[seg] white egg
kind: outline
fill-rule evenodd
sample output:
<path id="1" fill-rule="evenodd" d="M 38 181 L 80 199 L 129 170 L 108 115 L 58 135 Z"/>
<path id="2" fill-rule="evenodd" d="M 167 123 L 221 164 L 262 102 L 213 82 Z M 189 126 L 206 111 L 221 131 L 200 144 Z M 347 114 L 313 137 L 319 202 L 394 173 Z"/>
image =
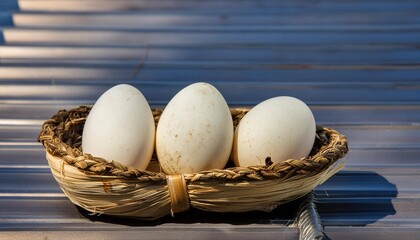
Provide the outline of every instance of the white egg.
<path id="1" fill-rule="evenodd" d="M 255 106 L 246 114 L 240 122 L 235 132 L 233 155 L 234 161 L 236 166 L 244 166 L 265 165 L 266 158 L 270 157 L 273 163 L 278 163 L 290 159 L 298 159 L 308 156 L 314 144 L 316 131 L 316 126 L 314 117 L 310 109 L 305 103 L 298 99 L 291 97 L 282 96 L 269 99 Z"/>
<path id="2" fill-rule="evenodd" d="M 146 168 L 149 163 L 153 153 L 155 134 L 155 125 L 153 115 L 147 101 L 141 92 L 134 87 L 126 84 L 122 84 L 113 87 L 107 91 L 96 101 L 87 118 L 84 127 L 82 139 L 82 149 L 84 153 L 87 153 L 110 160 L 114 160 L 123 164 L 142 170 Z"/>
<path id="3" fill-rule="evenodd" d="M 187 173 L 195 173 L 204 170 L 224 168 L 229 158 L 233 141 L 233 123 L 229 108 L 225 100 L 219 91 L 211 85 L 206 83 L 195 83 L 184 88 L 173 97 L 164 110 L 158 123 L 156 135 L 156 151 L 161 166 L 164 172 L 168 174 Z"/>

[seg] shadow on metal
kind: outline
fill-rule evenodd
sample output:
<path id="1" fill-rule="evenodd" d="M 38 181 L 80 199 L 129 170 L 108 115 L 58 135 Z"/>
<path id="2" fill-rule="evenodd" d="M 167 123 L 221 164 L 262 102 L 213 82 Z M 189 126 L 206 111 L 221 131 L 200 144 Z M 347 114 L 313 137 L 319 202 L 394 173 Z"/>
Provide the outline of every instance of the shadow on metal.
<path id="1" fill-rule="evenodd" d="M 235 225 L 260 224 L 277 224 L 283 227 L 292 227 L 299 228 L 299 240 L 306 240 L 312 239 L 325 240 L 330 239 L 325 234 L 319 215 L 316 208 L 316 197 L 313 191 L 306 196 L 286 204 L 281 205 L 270 213 L 261 212 L 233 213 L 220 213 L 208 212 L 192 209 L 187 212 L 179 214 L 175 217 L 168 216 L 157 220 L 149 221 L 123 218 L 106 215 L 101 215 L 93 214 L 80 207 L 77 208 L 82 216 L 94 222 L 96 221 L 131 226 L 155 226 L 167 223 L 189 224 L 196 223 L 207 223 L 216 224 L 225 223 Z"/>
<path id="2" fill-rule="evenodd" d="M 12 16 L 13 12 L 19 11 L 19 5 L 18 0 L 1 0 L 0 3 L 0 44 L 5 44 L 5 40 L 3 32 L 3 28 L 6 27 L 12 27 L 15 25 L 14 24 Z"/>
<path id="3" fill-rule="evenodd" d="M 3 0 L 1 1 L 0 2 L 0 10 L 4 12 L 9 11 L 17 11 L 21 9 L 19 9 L 19 5 L 18 1 L 20 0 Z"/>
<path id="4" fill-rule="evenodd" d="M 375 172 L 369 171 L 342 171 L 331 178 L 316 190 L 318 198 L 317 207 L 324 224 L 329 226 L 342 225 L 365 226 L 380 221 L 385 218 L 397 214 L 393 204 L 393 199 L 397 198 L 398 192 L 396 185 L 390 182 L 383 176 Z M 334 190 L 335 185 L 341 185 L 340 190 Z"/>
<path id="5" fill-rule="evenodd" d="M 342 171 L 334 176 L 322 185 L 316 191 L 316 198 L 312 193 L 302 198 L 286 204 L 281 205 L 271 212 L 268 213 L 264 212 L 230 213 L 224 213 L 206 212 L 195 209 L 191 209 L 186 212 L 177 214 L 175 217 L 167 216 L 160 219 L 148 221 L 135 219 L 130 219 L 104 215 L 93 214 L 79 207 L 78 210 L 83 216 L 91 221 L 97 221 L 130 226 L 150 226 L 168 223 L 179 223 L 183 224 L 192 223 L 226 223 L 234 225 L 259 224 L 278 224 L 290 226 L 295 225 L 298 218 L 308 205 L 312 205 L 307 210 L 313 211 L 321 216 L 321 220 L 324 225 L 333 226 L 347 225 L 364 226 L 380 221 L 385 218 L 397 214 L 393 204 L 393 199 L 397 198 L 398 192 L 396 185 L 390 182 L 383 176 L 375 172 L 367 171 Z"/>

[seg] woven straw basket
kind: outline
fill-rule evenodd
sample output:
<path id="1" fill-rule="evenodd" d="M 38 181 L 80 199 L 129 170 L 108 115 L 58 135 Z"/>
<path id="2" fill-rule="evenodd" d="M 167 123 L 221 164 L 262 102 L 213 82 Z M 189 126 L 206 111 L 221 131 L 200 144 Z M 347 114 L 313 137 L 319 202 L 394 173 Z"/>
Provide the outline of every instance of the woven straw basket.
<path id="1" fill-rule="evenodd" d="M 62 109 L 50 119 L 44 123 L 38 139 L 44 146 L 46 150 L 46 157 L 55 178 L 63 191 L 73 203 L 93 213 L 152 220 L 166 215 L 184 211 L 191 207 L 202 210 L 218 212 L 244 212 L 257 210 L 270 211 L 276 208 L 280 204 L 292 201 L 309 193 L 316 187 L 342 168 L 344 164 L 336 161 L 347 153 L 348 149 L 345 136 L 332 129 L 323 127 L 317 127 L 317 137 L 311 153 L 308 157 L 301 159 L 292 159 L 273 165 L 267 158 L 267 166 L 239 167 L 233 167 L 220 170 L 209 170 L 192 174 L 174 175 L 167 175 L 159 171 L 159 166 L 155 156 L 149 168 L 155 167 L 155 171 L 133 169 L 114 161 L 110 161 L 87 154 L 83 154 L 81 150 L 82 134 L 84 123 L 91 107 L 82 106 L 68 111 Z M 249 109 L 232 108 L 231 111 L 235 127 Z M 158 122 L 162 109 L 153 109 L 156 124 Z"/>

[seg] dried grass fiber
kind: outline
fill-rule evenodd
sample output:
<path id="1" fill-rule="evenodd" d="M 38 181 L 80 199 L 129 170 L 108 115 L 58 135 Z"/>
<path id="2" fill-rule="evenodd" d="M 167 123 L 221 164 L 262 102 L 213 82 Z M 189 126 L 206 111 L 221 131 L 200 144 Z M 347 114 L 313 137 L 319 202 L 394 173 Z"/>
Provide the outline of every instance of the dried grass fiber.
<path id="1" fill-rule="evenodd" d="M 169 214 L 187 210 L 190 207 L 208 211 L 223 212 L 243 212 L 256 210 L 271 211 L 280 204 L 292 201 L 307 194 L 342 168 L 344 163 L 339 161 L 348 151 L 347 141 L 345 136 L 332 129 L 317 126 L 317 137 L 311 153 L 308 157 L 300 159 L 290 159 L 281 163 L 268 166 L 236 167 L 218 170 L 203 171 L 198 173 L 170 176 L 160 172 L 133 169 L 114 161 L 110 161 L 82 153 L 81 146 L 83 126 L 91 107 L 83 106 L 68 111 L 61 110 L 44 123 L 38 139 L 44 146 L 46 150 L 46 156 L 52 172 L 63 191 L 74 204 L 94 213 L 153 220 Z M 237 108 L 232 108 L 231 111 L 235 126 L 249 109 Z M 154 115 L 157 124 L 162 109 L 153 109 Z"/>

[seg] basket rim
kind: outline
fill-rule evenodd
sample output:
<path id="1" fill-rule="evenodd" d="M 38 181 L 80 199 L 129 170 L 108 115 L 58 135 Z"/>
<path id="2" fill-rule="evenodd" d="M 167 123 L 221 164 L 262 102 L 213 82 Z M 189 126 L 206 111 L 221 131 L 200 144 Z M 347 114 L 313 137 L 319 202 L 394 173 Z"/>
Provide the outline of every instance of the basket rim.
<path id="1" fill-rule="evenodd" d="M 60 110 L 49 119 L 43 123 L 41 131 L 38 137 L 38 141 L 44 146 L 46 153 L 57 158 L 61 159 L 64 163 L 75 167 L 85 174 L 90 175 L 98 175 L 115 176 L 121 178 L 131 179 L 135 178 L 141 181 L 157 182 L 166 181 L 167 175 L 162 172 L 158 173 L 145 170 L 138 170 L 115 161 L 111 161 L 85 153 L 80 150 L 81 136 L 78 136 L 75 143 L 73 138 L 66 138 L 68 135 L 75 136 L 75 129 L 83 127 L 84 122 L 92 106 L 80 106 L 69 110 Z M 216 169 L 201 171 L 197 173 L 183 174 L 186 181 L 229 181 L 257 181 L 277 179 L 302 178 L 314 175 L 327 169 L 337 161 L 348 153 L 348 147 L 347 138 L 342 134 L 332 128 L 317 126 L 317 136 L 316 141 L 321 145 L 316 147 L 314 145 L 313 153 L 307 157 L 299 159 L 291 159 L 278 163 L 267 166 L 231 167 L 224 169 Z M 230 108 L 232 116 L 235 126 L 250 108 Z M 156 124 L 158 121 L 163 109 L 157 108 L 152 110 Z"/>

